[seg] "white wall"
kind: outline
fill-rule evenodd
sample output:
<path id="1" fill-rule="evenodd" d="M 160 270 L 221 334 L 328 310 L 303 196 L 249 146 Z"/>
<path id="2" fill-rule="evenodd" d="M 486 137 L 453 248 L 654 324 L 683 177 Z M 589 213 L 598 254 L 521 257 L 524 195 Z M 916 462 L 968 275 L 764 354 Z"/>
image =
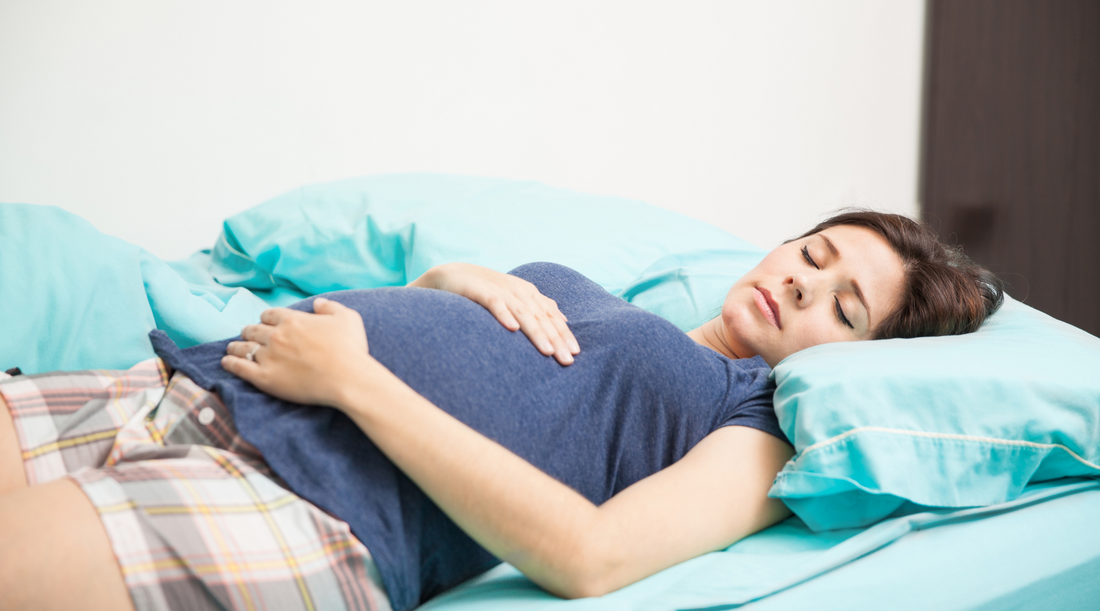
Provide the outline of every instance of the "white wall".
<path id="1" fill-rule="evenodd" d="M 568 188 L 633 197 L 705 220 L 767 248 L 811 225 L 827 210 L 856 203 L 915 215 L 923 16 L 923 0 L 793 0 L 780 2 L 713 0 L 394 1 L 182 0 L 0 0 L 0 200 L 58 205 L 86 217 L 102 230 L 144 246 L 164 258 L 182 257 L 213 242 L 224 217 L 303 183 L 391 171 L 436 171 L 533 179 Z"/>

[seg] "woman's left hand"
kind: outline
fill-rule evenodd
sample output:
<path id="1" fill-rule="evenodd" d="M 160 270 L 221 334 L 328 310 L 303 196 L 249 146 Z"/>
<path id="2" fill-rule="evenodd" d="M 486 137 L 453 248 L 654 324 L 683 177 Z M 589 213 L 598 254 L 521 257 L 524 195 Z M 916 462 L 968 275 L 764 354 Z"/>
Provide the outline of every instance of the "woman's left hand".
<path id="1" fill-rule="evenodd" d="M 486 308 L 509 331 L 521 330 L 542 354 L 554 357 L 563 367 L 572 364 L 581 348 L 568 326 L 566 317 L 559 309 L 555 301 L 543 295 L 535 285 L 523 279 L 473 264 L 461 263 L 449 263 L 433 267 L 408 286 L 443 290 L 465 297 Z"/>
<path id="2" fill-rule="evenodd" d="M 356 377 L 363 374 L 375 360 L 369 355 L 367 339 L 361 316 L 353 310 L 339 303 L 318 297 L 313 303 L 315 314 L 282 308 L 268 309 L 261 314 L 261 324 L 247 325 L 242 331 L 243 341 L 230 342 L 221 363 L 224 369 L 251 383 L 262 391 L 289 401 L 304 404 L 336 406 L 342 401 L 341 391 Z"/>

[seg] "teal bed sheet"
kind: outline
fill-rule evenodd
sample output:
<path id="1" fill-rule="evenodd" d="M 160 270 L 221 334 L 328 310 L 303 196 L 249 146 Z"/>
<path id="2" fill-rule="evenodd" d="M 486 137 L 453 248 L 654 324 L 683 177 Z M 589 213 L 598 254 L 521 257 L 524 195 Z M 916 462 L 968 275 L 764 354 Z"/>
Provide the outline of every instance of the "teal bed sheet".
<path id="1" fill-rule="evenodd" d="M 741 541 L 727 549 L 686 562 L 602 598 L 564 601 L 545 593 L 508 565 L 502 566 L 423 605 L 423 611 L 624 611 L 753 609 L 758 610 L 813 609 L 817 611 L 863 609 L 973 609 L 1100 608 L 1100 530 L 1093 525 L 1100 512 L 1100 481 L 1093 479 L 1066 479 L 1034 485 L 1013 502 L 975 509 L 918 513 L 886 520 L 870 527 L 814 533 L 795 517 Z M 1090 577 L 1091 583 L 1076 583 L 1082 577 Z M 1067 604 L 1086 600 L 1086 605 Z"/>
<path id="2" fill-rule="evenodd" d="M 1096 526 L 1096 517 L 1100 515 L 1100 492 L 1095 481 L 1052 483 L 1033 502 L 1021 504 L 1010 510 L 987 512 L 978 519 L 947 521 L 911 533 L 869 555 L 851 561 L 825 574 L 748 605 L 754 611 L 776 611 L 792 609 L 814 609 L 818 611 L 866 609 L 961 611 L 988 611 L 1078 609 L 1100 609 L 1100 530 Z"/>

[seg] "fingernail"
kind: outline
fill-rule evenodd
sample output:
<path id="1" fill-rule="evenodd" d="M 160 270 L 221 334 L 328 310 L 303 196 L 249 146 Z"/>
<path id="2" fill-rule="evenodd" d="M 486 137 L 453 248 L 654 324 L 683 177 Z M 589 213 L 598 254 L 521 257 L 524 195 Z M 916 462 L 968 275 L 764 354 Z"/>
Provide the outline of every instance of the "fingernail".
<path id="1" fill-rule="evenodd" d="M 570 354 L 567 353 L 563 355 L 562 361 L 566 364 L 570 364 L 574 362 L 574 357 Z"/>
<path id="2" fill-rule="evenodd" d="M 552 344 L 547 341 L 543 341 L 540 346 L 540 350 L 545 353 L 553 353 L 554 351 Z"/>
<path id="3" fill-rule="evenodd" d="M 317 297 L 315 300 L 316 303 L 320 303 L 323 304 L 327 302 L 328 300 L 325 298 L 321 297 Z"/>
<path id="4" fill-rule="evenodd" d="M 578 343 L 574 340 L 570 340 L 570 342 L 569 342 L 571 351 L 574 355 L 580 352 L 580 348 Z"/>

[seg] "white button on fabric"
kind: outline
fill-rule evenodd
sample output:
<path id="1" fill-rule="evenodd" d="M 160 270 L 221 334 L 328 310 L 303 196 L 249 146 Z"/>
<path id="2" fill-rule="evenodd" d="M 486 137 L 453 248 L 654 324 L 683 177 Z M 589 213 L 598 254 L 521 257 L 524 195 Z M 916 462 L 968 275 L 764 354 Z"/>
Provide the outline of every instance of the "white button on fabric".
<path id="1" fill-rule="evenodd" d="M 201 409 L 198 415 L 198 420 L 201 424 L 205 426 L 211 424 L 215 419 L 215 411 L 210 407 L 205 407 Z"/>

